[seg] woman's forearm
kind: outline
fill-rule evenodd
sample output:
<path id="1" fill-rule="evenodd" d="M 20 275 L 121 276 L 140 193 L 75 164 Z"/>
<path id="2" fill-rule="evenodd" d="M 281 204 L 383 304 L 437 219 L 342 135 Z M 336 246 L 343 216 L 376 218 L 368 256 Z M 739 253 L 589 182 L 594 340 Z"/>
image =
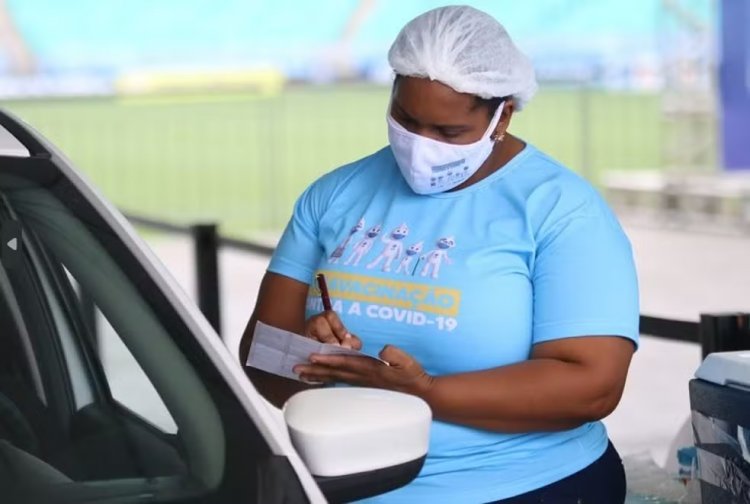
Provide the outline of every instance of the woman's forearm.
<path id="1" fill-rule="evenodd" d="M 620 397 L 623 388 L 585 365 L 552 359 L 533 359 L 516 364 L 483 371 L 450 375 L 432 378 L 431 382 L 420 395 L 430 404 L 436 419 L 493 431 L 514 432 L 547 431 L 566 430 L 606 416 L 613 410 Z"/>

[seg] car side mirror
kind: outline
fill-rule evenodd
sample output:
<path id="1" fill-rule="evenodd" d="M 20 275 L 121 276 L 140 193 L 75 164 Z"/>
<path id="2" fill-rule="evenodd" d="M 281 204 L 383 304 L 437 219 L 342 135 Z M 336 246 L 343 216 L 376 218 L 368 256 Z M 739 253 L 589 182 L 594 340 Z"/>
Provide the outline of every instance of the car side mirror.
<path id="1" fill-rule="evenodd" d="M 283 413 L 292 443 L 329 501 L 334 502 L 352 501 L 387 492 L 405 485 L 414 479 L 422 468 L 427 453 L 432 413 L 427 403 L 418 397 L 402 393 L 378 389 L 351 387 L 334 387 L 307 390 L 293 395 L 284 406 Z"/>

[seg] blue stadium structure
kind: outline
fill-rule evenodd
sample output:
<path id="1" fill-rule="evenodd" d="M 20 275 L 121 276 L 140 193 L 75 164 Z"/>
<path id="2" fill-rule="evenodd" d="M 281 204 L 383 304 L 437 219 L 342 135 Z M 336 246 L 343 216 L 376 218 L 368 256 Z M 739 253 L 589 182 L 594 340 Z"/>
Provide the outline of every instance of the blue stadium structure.
<path id="1" fill-rule="evenodd" d="M 35 58 L 38 71 L 45 73 L 82 71 L 118 74 L 125 71 L 149 69 L 274 66 L 292 78 L 315 79 L 322 75 L 336 75 L 344 63 L 352 76 L 376 78 L 387 72 L 385 57 L 387 48 L 404 23 L 425 10 L 449 3 L 432 0 L 221 0 L 139 0 L 117 1 L 87 0 L 6 0 L 10 15 Z M 658 59 L 664 32 L 674 15 L 664 5 L 676 4 L 698 23 L 712 24 L 711 2 L 704 0 L 683 0 L 674 3 L 662 0 L 607 0 L 537 0 L 528 3 L 511 0 L 477 0 L 465 2 L 490 13 L 503 22 L 519 45 L 532 56 L 544 79 L 599 79 L 632 70 L 633 66 Z M 0 57 L 0 74 L 9 67 Z M 361 14 L 356 23 L 351 23 L 355 14 Z"/>

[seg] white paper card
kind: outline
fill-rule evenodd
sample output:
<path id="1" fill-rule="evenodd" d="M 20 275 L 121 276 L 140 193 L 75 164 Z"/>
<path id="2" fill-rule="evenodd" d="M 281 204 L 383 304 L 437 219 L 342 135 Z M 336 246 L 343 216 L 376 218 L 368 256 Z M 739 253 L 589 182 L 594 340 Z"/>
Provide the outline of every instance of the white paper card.
<path id="1" fill-rule="evenodd" d="M 255 326 L 254 335 L 246 363 L 246 365 L 271 373 L 288 378 L 300 381 L 299 376 L 292 370 L 297 364 L 309 364 L 309 356 L 314 353 L 325 354 L 340 354 L 374 358 L 361 352 L 335 345 L 322 343 L 312 339 L 268 325 L 258 321 Z"/>

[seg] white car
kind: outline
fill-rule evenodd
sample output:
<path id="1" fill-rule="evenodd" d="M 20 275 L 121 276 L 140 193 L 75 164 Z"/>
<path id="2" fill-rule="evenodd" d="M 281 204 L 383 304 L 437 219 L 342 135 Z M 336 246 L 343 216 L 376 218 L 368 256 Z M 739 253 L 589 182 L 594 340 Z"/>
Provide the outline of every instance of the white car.
<path id="1" fill-rule="evenodd" d="M 0 503 L 76 502 L 95 503 L 278 503 L 350 501 L 387 491 L 410 482 L 421 468 L 427 448 L 430 413 L 425 403 L 414 397 L 391 392 L 346 387 L 305 391 L 291 398 L 283 411 L 273 408 L 258 393 L 197 308 L 178 287 L 121 214 L 99 195 L 57 150 L 20 120 L 0 111 L 0 453 Z"/>

